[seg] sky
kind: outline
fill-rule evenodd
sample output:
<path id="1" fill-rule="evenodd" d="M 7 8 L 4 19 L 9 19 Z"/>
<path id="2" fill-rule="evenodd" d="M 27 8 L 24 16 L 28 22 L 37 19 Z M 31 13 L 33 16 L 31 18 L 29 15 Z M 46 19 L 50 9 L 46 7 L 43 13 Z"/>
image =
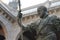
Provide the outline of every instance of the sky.
<path id="1" fill-rule="evenodd" d="M 21 7 L 24 8 L 34 5 L 42 3 L 46 1 L 47 0 L 21 0 Z M 13 0 L 1 0 L 6 4 L 7 4 Z"/>
<path id="2" fill-rule="evenodd" d="M 2 1 L 6 4 L 7 4 L 13 0 L 0 0 Z"/>

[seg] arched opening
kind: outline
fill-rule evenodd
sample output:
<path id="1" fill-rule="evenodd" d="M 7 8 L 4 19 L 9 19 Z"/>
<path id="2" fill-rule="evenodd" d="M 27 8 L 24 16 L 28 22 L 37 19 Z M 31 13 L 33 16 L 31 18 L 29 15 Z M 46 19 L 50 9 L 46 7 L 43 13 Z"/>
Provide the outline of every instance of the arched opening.
<path id="1" fill-rule="evenodd" d="M 0 21 L 0 40 L 5 40 L 5 34 L 4 30 L 2 26 L 2 23 Z"/>
<path id="2" fill-rule="evenodd" d="M 28 30 L 23 33 L 23 40 L 36 40 L 35 35 L 36 37 L 36 32 L 33 28 L 32 30 Z M 21 40 L 21 36 L 17 39 L 20 40 Z"/>

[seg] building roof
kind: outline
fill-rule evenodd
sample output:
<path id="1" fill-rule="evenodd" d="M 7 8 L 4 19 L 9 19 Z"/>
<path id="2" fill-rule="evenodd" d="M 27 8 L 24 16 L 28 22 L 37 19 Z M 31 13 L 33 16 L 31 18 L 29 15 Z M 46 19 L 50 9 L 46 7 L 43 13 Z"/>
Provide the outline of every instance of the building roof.
<path id="1" fill-rule="evenodd" d="M 5 4 L 1 1 L 0 2 L 0 8 L 1 8 L 6 12 L 13 18 L 15 18 L 15 14 L 18 12 L 9 6 Z"/>
<path id="2" fill-rule="evenodd" d="M 50 6 L 50 8 L 47 8 L 50 10 L 56 8 L 58 8 L 60 5 L 60 1 L 58 2 L 52 2 Z M 33 8 L 22 12 L 24 14 L 28 14 L 26 13 L 31 14 L 33 12 L 37 12 L 37 7 Z M 44 5 L 44 4 L 47 5 L 45 3 L 41 4 Z"/>
<path id="3" fill-rule="evenodd" d="M 59 2 L 55 2 L 50 5 L 50 7 L 52 7 L 59 6 L 60 4 L 60 0 Z"/>
<path id="4" fill-rule="evenodd" d="M 37 13 L 37 8 L 38 6 L 46 5 L 46 3 L 49 3 L 47 2 L 29 7 L 28 8 L 22 9 L 22 13 L 23 13 L 23 18 L 24 16 L 32 15 Z M 18 14 L 18 11 L 5 4 L 3 2 L 0 1 L 0 7 L 5 10 L 6 12 L 8 12 L 9 15 L 14 18 L 14 17 L 17 17 Z M 50 5 L 50 9 L 53 9 L 54 7 L 56 7 L 56 6 L 60 6 L 60 1 L 59 2 L 53 2 L 53 3 L 51 3 L 51 5 Z M 32 13 L 32 12 L 36 12 L 36 13 Z M 53 7 L 53 8 L 52 7 Z M 28 13 L 28 14 L 27 14 Z"/>

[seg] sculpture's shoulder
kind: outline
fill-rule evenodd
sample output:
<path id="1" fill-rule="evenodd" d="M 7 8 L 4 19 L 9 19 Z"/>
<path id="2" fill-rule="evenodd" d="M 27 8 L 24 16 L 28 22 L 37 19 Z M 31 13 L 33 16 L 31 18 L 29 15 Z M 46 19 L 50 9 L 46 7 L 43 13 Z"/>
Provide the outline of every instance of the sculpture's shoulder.
<path id="1" fill-rule="evenodd" d="M 58 17 L 55 15 L 51 15 L 53 14 L 50 15 L 46 18 L 52 19 L 56 19 Z"/>
<path id="2" fill-rule="evenodd" d="M 55 15 L 50 15 L 45 19 L 50 22 L 51 22 L 57 19 L 57 16 Z"/>
<path id="3" fill-rule="evenodd" d="M 60 25 L 60 18 L 55 15 L 49 15 L 48 20 L 49 18 L 49 24 L 55 25 L 59 26 L 57 25 Z"/>

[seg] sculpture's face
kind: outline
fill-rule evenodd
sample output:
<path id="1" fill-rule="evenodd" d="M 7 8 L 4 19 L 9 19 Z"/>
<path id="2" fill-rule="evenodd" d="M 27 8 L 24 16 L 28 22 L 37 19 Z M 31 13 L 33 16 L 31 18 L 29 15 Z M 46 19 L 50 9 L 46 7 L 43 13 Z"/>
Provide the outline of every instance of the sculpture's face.
<path id="1" fill-rule="evenodd" d="M 38 15 L 41 17 L 39 18 L 43 18 L 46 13 L 44 10 L 38 9 Z"/>

